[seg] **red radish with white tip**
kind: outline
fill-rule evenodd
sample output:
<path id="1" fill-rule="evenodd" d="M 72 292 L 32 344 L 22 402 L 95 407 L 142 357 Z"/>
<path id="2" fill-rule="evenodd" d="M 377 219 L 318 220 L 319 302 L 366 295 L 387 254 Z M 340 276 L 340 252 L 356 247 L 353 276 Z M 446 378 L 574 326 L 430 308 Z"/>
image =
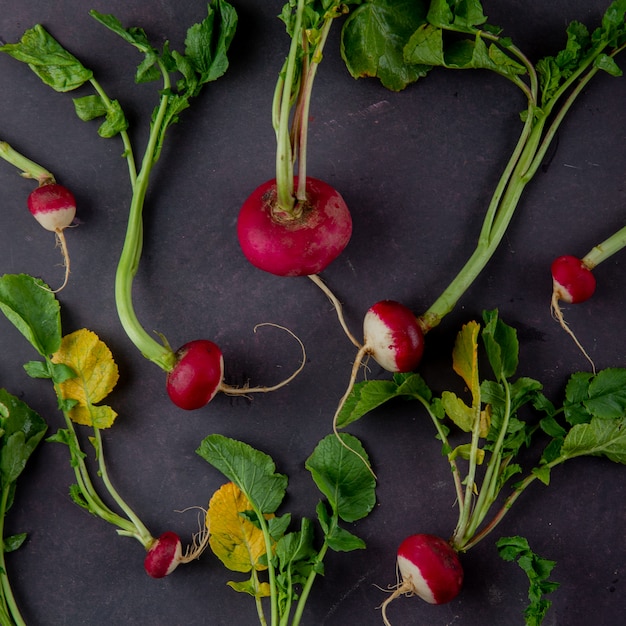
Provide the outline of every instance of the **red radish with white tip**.
<path id="1" fill-rule="evenodd" d="M 442 604 L 452 601 L 459 593 L 462 587 L 464 575 L 462 566 L 457 553 L 448 542 L 435 535 L 429 534 L 417 534 L 407 537 L 400 545 L 397 552 L 397 564 L 402 580 L 391 595 L 382 605 L 382 613 L 385 624 L 390 625 L 386 615 L 386 609 L 390 602 L 402 595 L 416 595 L 431 604 Z"/>
<path id="2" fill-rule="evenodd" d="M 170 574 L 182 562 L 184 562 L 181 541 L 177 534 L 171 531 L 167 531 L 160 535 L 149 548 L 144 561 L 144 567 L 149 576 L 156 578 L 161 578 Z"/>
<path id="3" fill-rule="evenodd" d="M 363 324 L 365 345 L 364 349 L 386 370 L 392 372 L 411 372 L 418 366 L 422 356 L 424 347 L 424 336 L 416 317 L 410 309 L 401 303 L 390 300 L 383 300 L 372 306 L 366 313 Z"/>
<path id="4" fill-rule="evenodd" d="M 70 269 L 70 261 L 63 231 L 72 224 L 76 213 L 76 202 L 73 194 L 65 187 L 55 182 L 50 182 L 41 185 L 31 192 L 27 200 L 29 210 L 42 227 L 55 233 L 63 254 L 65 269 L 65 278 L 63 284 L 55 292 L 59 291 L 65 287 L 68 281 Z"/>
<path id="5" fill-rule="evenodd" d="M 563 313 L 559 305 L 560 301 L 572 304 L 577 304 L 585 301 L 592 297 L 596 288 L 596 279 L 592 272 L 594 266 L 572 255 L 564 255 L 555 259 L 550 267 L 553 281 L 553 288 L 551 302 L 552 313 L 562 327 L 571 337 L 595 370 L 594 363 L 564 319 Z"/>
<path id="6" fill-rule="evenodd" d="M 343 251 L 350 239 L 352 231 L 352 218 L 343 197 L 332 187 L 319 179 L 306 177 L 306 201 L 297 201 L 290 212 L 281 208 L 278 201 L 277 183 L 274 178 L 256 188 L 244 203 L 239 214 L 237 228 L 239 242 L 244 255 L 256 267 L 278 276 L 305 276 L 320 273 Z M 294 179 L 294 186 L 298 185 L 297 175 Z"/>

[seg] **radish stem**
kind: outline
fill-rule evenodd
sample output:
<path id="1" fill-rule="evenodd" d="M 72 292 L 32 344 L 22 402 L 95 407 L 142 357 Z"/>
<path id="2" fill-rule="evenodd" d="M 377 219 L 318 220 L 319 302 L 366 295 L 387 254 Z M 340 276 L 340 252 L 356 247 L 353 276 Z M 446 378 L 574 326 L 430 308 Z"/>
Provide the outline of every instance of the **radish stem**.
<path id="1" fill-rule="evenodd" d="M 5 141 L 0 141 L 0 157 L 13 165 L 20 170 L 23 177 L 36 180 L 40 186 L 45 184 L 54 183 L 55 179 L 53 174 L 37 163 L 29 159 L 14 149 Z"/>

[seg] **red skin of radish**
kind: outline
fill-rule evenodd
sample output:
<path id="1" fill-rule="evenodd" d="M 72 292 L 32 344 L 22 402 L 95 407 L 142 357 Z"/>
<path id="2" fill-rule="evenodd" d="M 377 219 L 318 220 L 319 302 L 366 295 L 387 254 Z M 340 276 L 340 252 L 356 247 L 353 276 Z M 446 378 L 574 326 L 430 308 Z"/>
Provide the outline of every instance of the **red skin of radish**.
<path id="1" fill-rule="evenodd" d="M 560 300 L 572 304 L 584 302 L 592 296 L 596 287 L 596 279 L 592 272 L 581 260 L 573 256 L 565 255 L 559 257 L 554 260 L 551 266 L 551 271 L 553 279 L 553 290 Z"/>
<path id="2" fill-rule="evenodd" d="M 383 300 L 372 306 L 367 312 L 364 319 L 364 336 L 365 344 L 376 361 L 386 370 L 392 372 L 409 372 L 416 369 L 422 357 L 424 346 L 424 335 L 413 312 L 407 307 L 398 302 L 390 300 Z"/>
<path id="3" fill-rule="evenodd" d="M 182 557 L 182 547 L 181 542 L 177 534 L 171 531 L 167 531 L 161 535 L 150 547 L 144 561 L 144 567 L 147 574 L 154 578 L 161 578 L 169 574 L 180 564 Z"/>
<path id="4" fill-rule="evenodd" d="M 430 604 L 441 604 L 449 602 L 455 598 L 461 590 L 464 574 L 458 555 L 448 542 L 434 535 L 426 534 L 417 534 L 408 537 L 401 544 L 397 553 L 398 567 L 404 581 L 410 582 L 414 593 Z"/>
<path id="5" fill-rule="evenodd" d="M 322 271 L 344 250 L 350 239 L 352 231 L 352 219 L 344 200 L 334 188 L 322 181 L 307 176 L 307 203 L 300 217 L 291 219 L 277 209 L 277 192 L 275 179 L 270 180 L 256 188 L 244 203 L 239 214 L 237 226 L 238 239 L 244 255 L 255 267 L 279 276 L 302 276 L 316 274 Z M 298 177 L 294 177 L 294 185 L 297 186 Z"/>
<path id="6" fill-rule="evenodd" d="M 224 362 L 222 352 L 216 344 L 208 340 L 196 340 L 183 345 L 176 353 L 177 361 L 175 366 L 167 375 L 166 387 L 169 396 L 173 403 L 180 408 L 187 410 L 194 410 L 205 406 L 218 392 L 222 383 L 224 375 Z"/>
<path id="7" fill-rule="evenodd" d="M 42 227 L 49 231 L 58 232 L 71 225 L 76 213 L 76 203 L 73 194 L 65 187 L 56 183 L 50 183 L 38 187 L 31 192 L 27 200 L 28 207 L 31 214 L 35 217 Z"/>

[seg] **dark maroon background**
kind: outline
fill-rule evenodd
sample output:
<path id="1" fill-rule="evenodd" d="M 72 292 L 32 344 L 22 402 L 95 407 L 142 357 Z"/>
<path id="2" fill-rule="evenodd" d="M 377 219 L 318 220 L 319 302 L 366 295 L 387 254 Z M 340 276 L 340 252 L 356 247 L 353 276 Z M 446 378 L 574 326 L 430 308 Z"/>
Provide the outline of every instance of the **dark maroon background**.
<path id="1" fill-rule="evenodd" d="M 307 369 L 287 389 L 249 401 L 220 395 L 204 409 L 189 414 L 171 407 L 165 394 L 164 375 L 130 344 L 118 323 L 113 296 L 114 274 L 124 235 L 130 189 L 120 141 L 99 139 L 95 126 L 76 119 L 70 97 L 47 88 L 23 64 L 0 55 L 0 137 L 50 169 L 77 195 L 80 226 L 67 233 L 73 270 L 69 285 L 60 295 L 65 332 L 88 326 L 109 344 L 120 367 L 121 381 L 108 400 L 120 414 L 114 428 L 104 434 L 111 479 L 155 535 L 172 528 L 185 537 L 196 529 L 196 514 L 178 510 L 204 505 L 225 479 L 194 453 L 202 438 L 214 431 L 243 440 L 270 454 L 291 482 L 282 511 L 313 517 L 318 493 L 302 464 L 317 442 L 331 430 L 331 417 L 347 383 L 354 350 L 343 334 L 325 297 L 306 279 L 279 279 L 256 270 L 242 258 L 234 229 L 239 205 L 258 184 L 273 176 L 275 143 L 270 114 L 273 87 L 289 43 L 278 15 L 282 1 L 235 0 L 240 19 L 227 74 L 204 91 L 169 134 L 147 198 L 145 250 L 135 284 L 136 311 L 145 327 L 163 332 L 174 346 L 202 336 L 216 341 L 225 353 L 228 383 L 274 384 L 298 364 L 298 350 L 290 336 L 270 328 L 253 333 L 256 323 L 271 322 L 291 328 L 307 345 Z M 354 236 L 345 253 L 323 275 L 344 303 L 347 319 L 357 336 L 365 310 L 383 297 L 401 300 L 418 312 L 430 305 L 472 252 L 487 202 L 520 131 L 521 94 L 504 79 L 482 72 L 434 71 L 428 79 L 400 93 L 390 93 L 373 80 L 353 81 L 339 57 L 339 24 L 335 24 L 315 86 L 311 110 L 309 174 L 326 180 L 342 192 L 354 215 Z M 570 372 L 589 369 L 584 358 L 551 317 L 549 263 L 559 253 L 582 254 L 623 225 L 625 201 L 626 80 L 600 75 L 585 91 L 563 126 L 549 163 L 530 185 L 499 251 L 453 313 L 430 335 L 421 371 L 435 391 L 459 384 L 450 369 L 450 348 L 461 323 L 494 306 L 520 332 L 522 374 L 541 379 L 549 396 L 558 402 Z M 158 582 L 144 575 L 142 547 L 71 503 L 67 491 L 73 477 L 65 447 L 47 442 L 38 449 L 21 480 L 6 532 L 29 532 L 28 542 L 8 559 L 9 575 L 27 622 L 37 626 L 121 624 L 153 625 L 202 624 L 220 626 L 258 623 L 253 600 L 226 587 L 226 581 L 244 577 L 227 571 L 211 554 Z M 434 608 L 417 599 L 399 599 L 388 611 L 394 625 L 522 625 L 527 586 L 522 570 L 498 559 L 494 543 L 498 535 L 524 534 L 539 554 L 558 561 L 552 577 L 561 583 L 545 625 L 619 624 L 626 611 L 625 469 L 602 459 L 580 459 L 555 470 L 550 487 L 535 485 L 522 497 L 494 535 L 464 556 L 466 586 L 454 603 Z M 382 624 L 378 607 L 387 594 L 379 589 L 395 582 L 395 548 L 406 535 L 421 531 L 449 536 L 457 519 L 452 482 L 429 419 L 415 404 L 399 404 L 377 411 L 350 428 L 368 448 L 380 480 L 373 514 L 349 528 L 367 542 L 366 551 L 328 554 L 325 577 L 316 580 L 303 625 Z M 156 86 L 133 84 L 138 54 L 88 16 L 88 8 L 114 13 L 126 25 L 141 25 L 158 45 L 167 37 L 179 50 L 187 27 L 205 16 L 205 2 L 195 1 L 4 0 L 0 14 L 0 38 L 10 43 L 39 21 L 93 70 L 111 97 L 118 98 L 128 115 L 138 154 L 142 154 Z M 0 273 L 34 273 L 54 285 L 62 278 L 53 236 L 41 229 L 25 209 L 31 183 L 0 162 Z M 533 60 L 562 48 L 566 24 L 575 18 L 595 27 L 608 2 L 604 0 L 485 1 L 490 22 L 499 24 Z M 622 255 L 617 255 L 597 269 L 598 289 L 592 302 L 567 309 L 566 316 L 599 367 L 625 366 Z M 63 424 L 49 383 L 28 378 L 20 366 L 36 355 L 4 317 L 0 321 L 0 384 L 23 398 L 47 419 L 52 433 Z"/>

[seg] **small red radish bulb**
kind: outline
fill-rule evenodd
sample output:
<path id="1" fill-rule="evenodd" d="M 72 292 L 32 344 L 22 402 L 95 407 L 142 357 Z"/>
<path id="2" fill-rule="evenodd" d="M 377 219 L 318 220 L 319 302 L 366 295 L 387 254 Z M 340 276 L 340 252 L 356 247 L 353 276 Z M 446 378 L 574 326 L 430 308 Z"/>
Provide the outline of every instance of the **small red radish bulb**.
<path id="1" fill-rule="evenodd" d="M 152 544 L 149 548 L 144 561 L 144 567 L 147 574 L 154 578 L 161 578 L 170 574 L 184 560 L 182 552 L 182 545 L 180 539 L 177 534 L 171 531 L 167 531 L 160 535 Z"/>
<path id="2" fill-rule="evenodd" d="M 565 255 L 557 258 L 552 262 L 551 269 L 553 284 L 551 303 L 551 309 L 554 316 L 563 328 L 572 338 L 578 347 L 593 367 L 593 362 L 565 321 L 559 302 L 561 301 L 571 304 L 578 304 L 591 298 L 595 291 L 596 285 L 596 279 L 592 272 L 593 268 L 577 257 L 569 255 Z"/>
<path id="3" fill-rule="evenodd" d="M 431 604 L 442 604 L 452 601 L 458 594 L 462 588 L 464 573 L 457 553 L 448 542 L 437 536 L 429 534 L 416 534 L 408 537 L 400 544 L 397 553 L 397 564 L 402 580 L 391 595 L 382 605 L 382 613 L 385 624 L 390 624 L 386 616 L 386 610 L 389 603 L 401 595 L 416 595 Z"/>
<path id="4" fill-rule="evenodd" d="M 224 360 L 220 348 L 210 340 L 196 340 L 183 345 L 176 353 L 177 362 L 172 370 L 168 373 L 166 383 L 167 393 L 174 404 L 180 408 L 187 410 L 193 410 L 201 408 L 210 402 L 220 389 L 224 379 Z"/>
<path id="5" fill-rule="evenodd" d="M 76 202 L 73 194 L 65 187 L 55 182 L 50 182 L 41 185 L 31 192 L 27 200 L 29 210 L 42 227 L 55 233 L 63 254 L 65 269 L 65 280 L 57 292 L 64 288 L 68 281 L 70 269 L 70 261 L 63 231 L 72 224 L 76 213 Z"/>
<path id="6" fill-rule="evenodd" d="M 372 306 L 366 313 L 363 324 L 364 334 L 364 349 L 386 370 L 392 372 L 409 372 L 416 369 L 422 357 L 424 346 L 424 336 L 416 317 L 410 309 L 401 303 L 390 300 L 383 300 Z"/>
<path id="7" fill-rule="evenodd" d="M 238 216 L 237 233 L 242 251 L 251 264 L 260 269 L 279 276 L 305 276 L 319 273 L 338 257 L 349 242 L 352 232 L 352 218 L 343 197 L 332 187 L 319 179 L 306 177 L 306 202 L 296 202 L 292 213 L 282 210 L 278 204 L 276 179 L 269 180 L 255 189 L 244 203 Z M 297 187 L 298 176 L 293 183 Z"/>

